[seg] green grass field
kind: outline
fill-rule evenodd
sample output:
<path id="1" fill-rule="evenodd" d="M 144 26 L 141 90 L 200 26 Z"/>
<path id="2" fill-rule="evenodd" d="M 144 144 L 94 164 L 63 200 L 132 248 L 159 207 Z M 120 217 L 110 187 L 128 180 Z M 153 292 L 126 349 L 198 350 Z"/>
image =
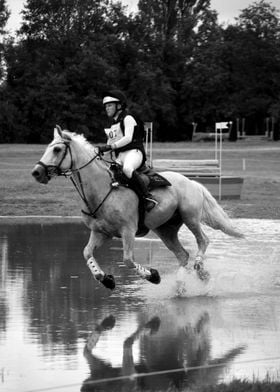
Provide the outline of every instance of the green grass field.
<path id="1" fill-rule="evenodd" d="M 80 215 L 80 200 L 70 180 L 63 177 L 55 178 L 47 185 L 42 185 L 35 182 L 30 174 L 33 166 L 41 157 L 45 149 L 43 145 L 24 145 L 17 144 L 13 145 L 1 144 L 0 149 L 0 198 L 1 202 L 0 209 L 0 215 L 58 215 L 63 216 Z M 220 202 L 231 216 L 237 218 L 257 218 L 280 219 L 280 143 L 254 139 L 238 141 L 234 143 L 224 142 L 223 147 L 222 161 L 223 175 L 236 175 L 244 178 L 244 183 L 240 200 L 227 200 Z M 182 143 L 155 143 L 153 147 L 153 158 L 214 159 L 214 143 Z"/>

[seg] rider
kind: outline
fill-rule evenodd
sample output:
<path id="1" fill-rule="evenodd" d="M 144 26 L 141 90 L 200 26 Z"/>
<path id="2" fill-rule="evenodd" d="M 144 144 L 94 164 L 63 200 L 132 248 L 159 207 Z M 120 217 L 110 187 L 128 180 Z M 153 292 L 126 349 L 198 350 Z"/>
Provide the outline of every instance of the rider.
<path id="1" fill-rule="evenodd" d="M 99 147 L 99 152 L 102 153 L 113 150 L 115 153 L 117 162 L 122 165 L 123 172 L 130 180 L 137 194 L 140 198 L 144 199 L 145 208 L 148 212 L 158 203 L 148 191 L 146 184 L 136 170 L 142 166 L 146 160 L 146 156 L 143 143 L 143 135 L 140 134 L 140 126 L 136 119 L 127 110 L 126 96 L 121 91 L 117 90 L 113 90 L 103 94 L 103 102 L 109 121 L 109 127 L 104 129 L 107 136 L 107 145 Z"/>

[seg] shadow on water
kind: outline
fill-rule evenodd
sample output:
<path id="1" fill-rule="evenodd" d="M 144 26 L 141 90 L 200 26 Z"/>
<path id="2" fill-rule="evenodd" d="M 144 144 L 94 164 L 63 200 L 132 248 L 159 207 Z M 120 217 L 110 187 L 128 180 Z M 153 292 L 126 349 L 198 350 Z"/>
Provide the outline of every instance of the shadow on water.
<path id="1" fill-rule="evenodd" d="M 154 264 L 163 268 L 163 284 L 154 287 L 130 273 L 126 268 L 122 268 L 122 254 L 120 242 L 115 240 L 99 250 L 98 254 L 107 273 L 113 274 L 117 281 L 116 290 L 112 292 L 97 283 L 90 274 L 82 257 L 82 250 L 87 242 L 89 233 L 83 225 L 77 224 L 42 225 L 41 224 L 0 226 L 0 266 L 1 270 L 0 291 L 0 352 L 1 385 L 11 391 L 23 391 L 69 384 L 76 384 L 73 390 L 92 391 L 124 391 L 175 390 L 182 391 L 188 388 L 214 384 L 239 376 L 251 379 L 258 374 L 262 378 L 271 368 L 265 365 L 257 369 L 238 365 L 238 361 L 263 356 L 280 356 L 278 345 L 280 310 L 277 298 L 269 295 L 248 297 L 209 297 L 175 298 L 167 284 L 172 261 L 160 242 L 139 242 L 135 250 L 140 262 L 147 263 L 151 257 Z M 128 377 L 143 373 L 152 373 L 144 377 Z M 174 371 L 189 367 L 201 367 L 197 369 Z M 114 382 L 107 380 L 116 377 L 122 377 Z M 279 362 L 273 368 L 279 369 Z"/>

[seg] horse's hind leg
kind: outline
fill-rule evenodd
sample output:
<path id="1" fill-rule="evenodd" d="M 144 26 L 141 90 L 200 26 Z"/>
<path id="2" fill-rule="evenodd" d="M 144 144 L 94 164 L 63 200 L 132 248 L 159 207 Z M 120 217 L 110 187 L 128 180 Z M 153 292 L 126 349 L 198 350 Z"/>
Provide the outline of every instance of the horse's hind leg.
<path id="1" fill-rule="evenodd" d="M 90 237 L 88 243 L 84 249 L 84 257 L 87 262 L 87 264 L 95 279 L 100 282 L 106 287 L 111 289 L 115 289 L 115 283 L 113 275 L 107 275 L 101 268 L 96 260 L 93 255 L 94 250 L 101 246 L 104 241 L 107 237 L 100 233 L 94 232 L 96 231 L 91 231 Z"/>
<path id="2" fill-rule="evenodd" d="M 159 237 L 170 251 L 173 252 L 179 262 L 180 266 L 186 267 L 188 263 L 189 258 L 189 254 L 184 248 L 180 242 L 178 238 L 178 232 L 181 225 L 181 224 L 177 225 L 177 226 L 165 224 L 161 226 L 156 229 L 154 229 L 154 231 Z"/>
<path id="3" fill-rule="evenodd" d="M 208 238 L 202 229 L 200 223 L 197 218 L 194 217 L 192 218 L 189 217 L 186 219 L 183 218 L 185 224 L 194 235 L 195 236 L 198 247 L 198 251 L 195 258 L 194 268 L 197 270 L 199 277 L 203 280 L 207 280 L 209 277 L 209 273 L 205 270 L 204 269 L 203 261 L 204 257 L 204 255 L 209 244 L 209 240 Z"/>
<path id="4" fill-rule="evenodd" d="M 122 234 L 123 248 L 123 261 L 128 268 L 134 269 L 137 274 L 144 279 L 156 284 L 160 283 L 160 277 L 158 272 L 156 269 L 150 268 L 149 269 L 139 264 L 134 261 L 134 251 L 135 233 L 128 228 L 124 230 Z"/>

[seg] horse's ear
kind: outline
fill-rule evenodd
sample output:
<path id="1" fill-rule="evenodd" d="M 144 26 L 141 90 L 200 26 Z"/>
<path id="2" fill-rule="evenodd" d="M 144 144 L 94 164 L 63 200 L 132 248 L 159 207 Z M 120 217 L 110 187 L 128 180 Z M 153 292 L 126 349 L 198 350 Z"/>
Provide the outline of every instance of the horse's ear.
<path id="1" fill-rule="evenodd" d="M 60 126 L 59 125 L 55 125 L 57 126 L 54 128 L 54 137 L 57 136 L 63 137 L 62 132 L 62 130 Z"/>

